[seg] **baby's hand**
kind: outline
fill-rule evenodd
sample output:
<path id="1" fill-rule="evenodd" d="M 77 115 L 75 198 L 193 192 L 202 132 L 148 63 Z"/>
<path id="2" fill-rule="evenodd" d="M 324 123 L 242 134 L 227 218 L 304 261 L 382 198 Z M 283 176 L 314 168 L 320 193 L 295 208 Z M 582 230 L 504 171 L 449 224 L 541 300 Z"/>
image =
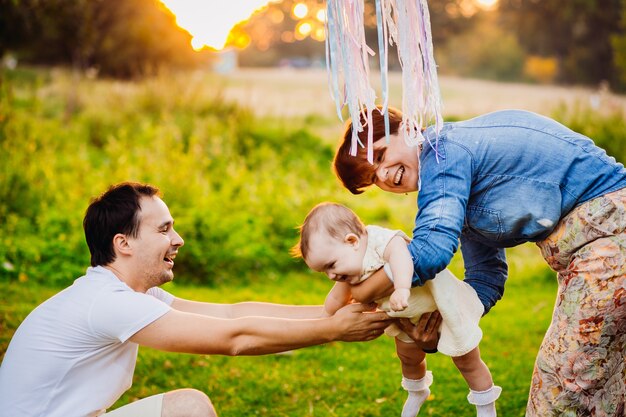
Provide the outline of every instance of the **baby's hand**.
<path id="1" fill-rule="evenodd" d="M 405 289 L 402 288 L 394 290 L 390 298 L 390 306 L 393 311 L 401 311 L 405 309 L 408 305 L 408 300 L 410 293 L 410 289 Z"/>

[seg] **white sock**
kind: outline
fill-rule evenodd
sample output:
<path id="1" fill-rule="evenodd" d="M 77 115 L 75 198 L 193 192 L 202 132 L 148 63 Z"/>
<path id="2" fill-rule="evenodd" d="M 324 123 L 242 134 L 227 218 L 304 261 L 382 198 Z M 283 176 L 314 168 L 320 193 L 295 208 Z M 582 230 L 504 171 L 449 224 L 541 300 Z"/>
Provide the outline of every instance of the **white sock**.
<path id="1" fill-rule="evenodd" d="M 422 405 L 426 400 L 430 394 L 429 388 L 433 380 L 432 373 L 428 370 L 424 377 L 418 380 L 414 380 L 403 377 L 401 385 L 404 389 L 408 391 L 408 396 L 402 410 L 401 417 L 415 417 L 419 412 Z"/>
<path id="2" fill-rule="evenodd" d="M 496 417 L 497 415 L 495 406 L 495 402 L 499 397 L 502 391 L 501 387 L 493 385 L 492 387 L 484 391 L 474 391 L 470 389 L 470 392 L 467 397 L 469 403 L 475 405 L 477 410 L 477 417 Z"/>

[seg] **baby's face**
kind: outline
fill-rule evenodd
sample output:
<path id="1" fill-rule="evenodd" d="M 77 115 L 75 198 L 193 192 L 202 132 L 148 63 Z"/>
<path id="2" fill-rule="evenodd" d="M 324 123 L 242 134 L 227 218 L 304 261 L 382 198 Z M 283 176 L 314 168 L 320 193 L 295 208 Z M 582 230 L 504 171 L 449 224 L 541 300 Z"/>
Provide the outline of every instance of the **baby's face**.
<path id="1" fill-rule="evenodd" d="M 360 280 L 362 273 L 362 269 L 363 259 L 366 247 L 365 242 L 353 234 L 348 235 L 345 239 L 337 239 L 330 236 L 326 233 L 321 231 L 313 234 L 310 238 L 309 245 L 310 249 L 306 261 L 307 265 L 314 271 L 326 273 L 331 280 L 336 281 L 347 282 L 350 284 L 357 284 Z"/>

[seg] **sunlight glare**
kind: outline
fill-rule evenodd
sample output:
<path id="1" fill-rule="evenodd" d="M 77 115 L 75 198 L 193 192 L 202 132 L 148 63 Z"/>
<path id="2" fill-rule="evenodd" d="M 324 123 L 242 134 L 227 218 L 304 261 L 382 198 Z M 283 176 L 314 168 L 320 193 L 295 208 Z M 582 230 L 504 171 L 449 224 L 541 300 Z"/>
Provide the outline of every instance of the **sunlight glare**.
<path id="1" fill-rule="evenodd" d="M 302 3 L 297 3 L 293 8 L 293 14 L 296 18 L 301 19 L 307 16 L 308 12 L 308 7 L 306 4 Z"/>
<path id="2" fill-rule="evenodd" d="M 192 35 L 192 47 L 197 50 L 207 46 L 218 50 L 223 49 L 231 30 L 237 23 L 247 20 L 256 11 L 270 3 L 279 0 L 230 0 L 226 1 L 218 0 L 160 0 L 176 17 L 176 23 Z"/>
<path id="3" fill-rule="evenodd" d="M 495 6 L 498 1 L 499 0 L 476 0 L 479 6 L 485 9 L 489 9 Z"/>
<path id="4" fill-rule="evenodd" d="M 324 9 L 319 9 L 316 15 L 317 20 L 322 23 L 325 23 L 326 21 L 326 10 Z"/>
<path id="5" fill-rule="evenodd" d="M 312 29 L 312 25 L 308 22 L 300 22 L 296 27 L 296 31 L 304 37 L 305 37 L 311 33 Z"/>

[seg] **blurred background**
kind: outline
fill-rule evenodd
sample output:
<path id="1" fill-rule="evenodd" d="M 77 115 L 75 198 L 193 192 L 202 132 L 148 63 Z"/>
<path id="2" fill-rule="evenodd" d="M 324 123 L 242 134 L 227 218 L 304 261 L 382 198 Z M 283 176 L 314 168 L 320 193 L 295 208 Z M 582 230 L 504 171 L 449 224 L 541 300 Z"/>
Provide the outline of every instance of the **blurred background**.
<path id="1" fill-rule="evenodd" d="M 0 55 L 9 66 L 18 63 L 41 64 L 62 64 L 103 76 L 134 77 L 155 73 L 166 67 L 210 67 L 217 71 L 232 71 L 237 68 L 272 67 L 319 68 L 325 65 L 324 39 L 325 3 L 320 0 L 235 0 L 224 2 L 177 0 L 1 0 L 0 5 Z M 623 0 L 586 1 L 548 0 L 433 0 L 429 2 L 436 56 L 441 74 L 474 77 L 496 80 L 578 84 L 622 92 L 626 90 L 626 8 Z M 365 16 L 368 38 L 373 48 L 377 44 L 373 0 L 366 1 Z M 398 63 L 392 59 L 390 66 L 398 70 Z"/>
<path id="2" fill-rule="evenodd" d="M 312 0 L 0 0 L 0 294 L 0 358 L 17 326 L 35 306 L 83 274 L 90 261 L 81 221 L 89 200 L 120 180 L 148 182 L 160 187 L 186 243 L 176 260 L 176 280 L 165 287 L 179 297 L 217 302 L 252 300 L 320 305 L 332 284 L 323 275 L 309 272 L 302 261 L 290 257 L 289 249 L 298 239 L 297 227 L 315 204 L 329 199 L 352 207 L 364 221 L 411 232 L 417 207 L 414 196 L 392 195 L 373 189 L 355 197 L 341 187 L 330 167 L 347 115 L 339 121 L 329 92 L 324 40 L 325 2 Z M 520 108 L 543 113 L 588 136 L 620 162 L 626 161 L 626 0 L 429 0 L 435 52 L 446 120 L 457 120 L 504 108 Z M 134 385 L 116 405 L 170 389 L 192 386 L 209 393 L 222 416 L 259 415 L 270 416 L 397 416 L 405 396 L 399 385 L 400 373 L 391 338 L 382 338 L 367 344 L 334 344 L 264 358 L 233 358 L 168 354 L 141 348 Z M 535 354 L 550 320 L 557 281 L 532 243 L 507 250 L 510 276 L 504 298 L 481 322 L 484 334 L 480 352 L 505 392 L 497 404 L 500 415 L 523 417 Z M 470 415 L 465 383 L 448 358 L 432 354 L 428 365 L 436 370 L 436 386 L 422 413 L 437 416 Z M 390 105 L 402 106 L 401 75 L 397 59 L 390 61 Z M 373 0 L 365 1 L 368 45 L 377 50 Z M 457 254 L 449 268 L 462 278 L 463 262 Z M 372 70 L 372 82 L 380 96 L 378 74 Z M 377 55 L 369 67 L 378 68 Z"/>

